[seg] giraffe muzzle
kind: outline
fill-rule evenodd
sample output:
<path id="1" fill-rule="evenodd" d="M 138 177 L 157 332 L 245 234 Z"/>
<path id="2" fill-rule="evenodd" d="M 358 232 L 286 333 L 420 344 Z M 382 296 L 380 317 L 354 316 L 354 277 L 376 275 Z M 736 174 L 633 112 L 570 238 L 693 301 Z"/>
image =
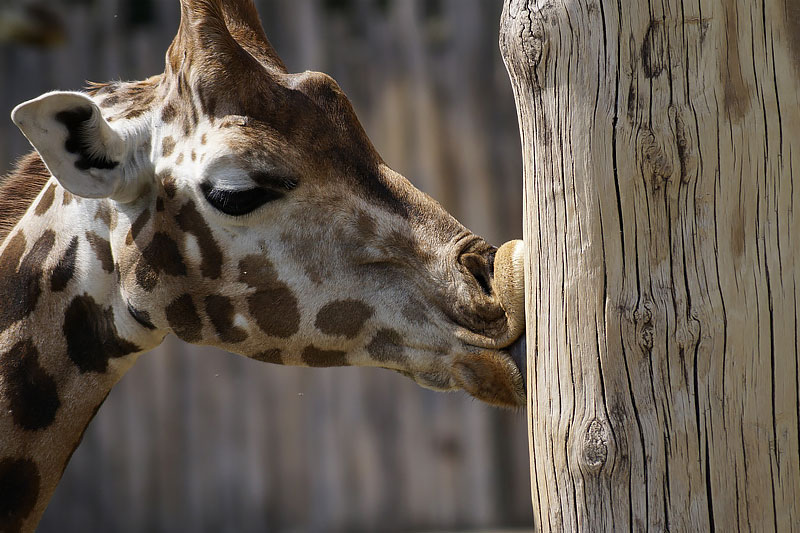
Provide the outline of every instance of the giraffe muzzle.
<path id="1" fill-rule="evenodd" d="M 497 350 L 508 347 L 524 333 L 525 329 L 524 244 L 522 240 L 514 240 L 505 243 L 497 250 L 494 260 L 494 269 L 491 284 L 491 292 L 505 315 L 506 325 L 501 334 L 494 336 L 467 330 L 462 330 L 458 334 L 462 341 L 472 346 Z"/>
<path id="2" fill-rule="evenodd" d="M 496 348 L 504 348 L 510 345 L 520 337 L 525 330 L 525 298 L 524 267 L 525 247 L 522 240 L 513 240 L 505 243 L 498 250 L 495 258 L 493 287 L 507 316 L 508 324 L 507 334 L 497 340 Z"/>

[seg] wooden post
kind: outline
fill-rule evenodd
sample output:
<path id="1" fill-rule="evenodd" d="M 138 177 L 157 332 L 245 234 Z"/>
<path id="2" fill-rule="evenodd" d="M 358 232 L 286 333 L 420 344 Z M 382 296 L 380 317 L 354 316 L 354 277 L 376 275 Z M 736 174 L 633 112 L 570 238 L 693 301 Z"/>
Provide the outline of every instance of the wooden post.
<path id="1" fill-rule="evenodd" d="M 501 47 L 515 92 L 524 154 L 526 271 L 530 452 L 535 526 L 541 531 L 800 531 L 800 373 L 798 351 L 800 283 L 800 5 L 794 0 L 665 0 L 661 1 L 561 0 L 506 0 L 501 26 Z"/>

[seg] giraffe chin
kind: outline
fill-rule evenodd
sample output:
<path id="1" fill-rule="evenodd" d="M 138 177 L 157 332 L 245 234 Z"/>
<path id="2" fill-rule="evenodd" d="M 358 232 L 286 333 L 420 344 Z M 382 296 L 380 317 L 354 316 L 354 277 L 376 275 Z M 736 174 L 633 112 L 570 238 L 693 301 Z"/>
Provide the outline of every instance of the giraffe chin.
<path id="1" fill-rule="evenodd" d="M 523 374 L 517 364 L 510 355 L 502 351 L 488 350 L 459 357 L 452 366 L 451 375 L 457 386 L 479 400 L 496 406 L 510 408 L 518 408 L 526 405 L 526 397 Z"/>

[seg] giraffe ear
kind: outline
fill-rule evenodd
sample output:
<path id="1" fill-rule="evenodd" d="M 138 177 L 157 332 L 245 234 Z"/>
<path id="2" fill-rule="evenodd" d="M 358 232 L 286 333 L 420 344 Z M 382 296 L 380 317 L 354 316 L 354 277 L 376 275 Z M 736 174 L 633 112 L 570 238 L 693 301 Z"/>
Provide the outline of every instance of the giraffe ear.
<path id="1" fill-rule="evenodd" d="M 79 196 L 91 198 L 109 197 L 119 201 L 134 200 L 136 187 L 131 182 L 137 173 L 132 171 L 131 157 L 125 138 L 111 127 L 103 117 L 98 107 L 87 95 L 76 92 L 51 92 L 17 106 L 12 113 L 12 119 L 38 152 L 49 170 L 64 188 Z"/>

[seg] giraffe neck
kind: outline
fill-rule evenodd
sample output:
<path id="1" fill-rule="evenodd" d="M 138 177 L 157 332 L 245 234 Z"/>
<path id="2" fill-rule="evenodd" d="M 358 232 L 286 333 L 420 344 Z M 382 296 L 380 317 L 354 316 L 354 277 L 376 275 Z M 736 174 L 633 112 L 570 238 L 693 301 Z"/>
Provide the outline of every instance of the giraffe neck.
<path id="1" fill-rule="evenodd" d="M 51 179 L 0 247 L 0 357 L 0 531 L 27 531 L 35 528 L 74 450 L 79 443 L 87 426 L 113 386 L 133 363 L 139 353 L 156 345 L 161 340 L 130 312 L 118 288 L 118 277 L 109 237 L 116 220 L 107 200 L 88 200 L 75 198 Z"/>

